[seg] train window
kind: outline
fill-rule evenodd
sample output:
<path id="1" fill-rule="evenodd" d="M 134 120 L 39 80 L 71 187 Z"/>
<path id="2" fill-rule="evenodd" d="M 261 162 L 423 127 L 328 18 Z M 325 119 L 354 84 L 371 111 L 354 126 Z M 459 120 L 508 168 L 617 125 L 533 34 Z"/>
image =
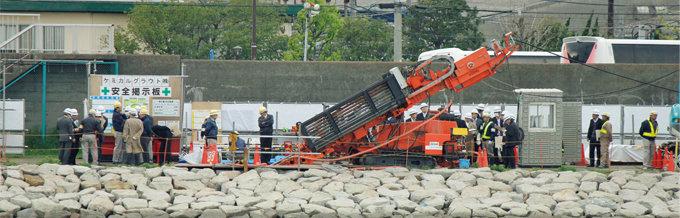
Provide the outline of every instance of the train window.
<path id="1" fill-rule="evenodd" d="M 530 104 L 529 109 L 529 126 L 531 131 L 555 131 L 555 104 Z"/>
<path id="2" fill-rule="evenodd" d="M 586 63 L 590 55 L 595 44 L 595 42 L 570 42 L 572 43 L 567 43 L 566 48 L 567 46 L 567 53 L 569 58 L 577 61 L 570 61 L 573 63 Z"/>
<path id="3" fill-rule="evenodd" d="M 630 44 L 613 44 L 612 47 L 614 53 L 615 63 L 680 63 L 680 46 L 676 45 L 668 45 Z"/>

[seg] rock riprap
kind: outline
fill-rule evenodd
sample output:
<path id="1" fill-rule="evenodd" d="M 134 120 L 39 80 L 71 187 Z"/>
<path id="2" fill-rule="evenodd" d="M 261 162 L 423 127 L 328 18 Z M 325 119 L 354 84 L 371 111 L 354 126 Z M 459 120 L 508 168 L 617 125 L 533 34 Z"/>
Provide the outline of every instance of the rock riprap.
<path id="1" fill-rule="evenodd" d="M 165 166 L 160 168 L 62 166 L 54 164 L 27 165 L 0 167 L 0 217 L 186 217 L 190 218 L 237 217 L 535 217 L 680 217 L 680 173 L 672 172 L 656 173 L 629 171 L 617 171 L 607 175 L 597 172 L 556 172 L 548 170 L 529 171 L 520 169 L 501 172 L 493 171 L 488 168 L 466 169 L 439 169 L 427 170 L 396 168 L 372 171 L 348 171 L 339 173 L 316 169 L 302 172 L 259 168 L 248 172 L 182 168 Z"/>

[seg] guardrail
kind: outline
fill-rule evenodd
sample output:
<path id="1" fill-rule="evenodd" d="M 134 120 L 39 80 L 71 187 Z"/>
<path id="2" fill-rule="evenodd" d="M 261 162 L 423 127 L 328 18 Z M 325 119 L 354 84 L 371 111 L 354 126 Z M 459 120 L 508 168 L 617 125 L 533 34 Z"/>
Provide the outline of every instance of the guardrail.
<path id="1" fill-rule="evenodd" d="M 114 26 L 111 24 L 32 24 L 17 33 L 0 44 L 0 52 L 3 53 L 103 53 L 114 53 Z"/>

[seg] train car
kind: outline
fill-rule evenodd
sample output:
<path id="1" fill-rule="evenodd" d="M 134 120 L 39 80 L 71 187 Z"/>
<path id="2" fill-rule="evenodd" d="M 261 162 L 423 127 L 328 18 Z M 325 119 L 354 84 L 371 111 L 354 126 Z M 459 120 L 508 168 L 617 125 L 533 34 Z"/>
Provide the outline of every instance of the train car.
<path id="1" fill-rule="evenodd" d="M 577 36 L 564 38 L 561 51 L 561 55 L 570 59 L 561 59 L 561 63 L 586 63 L 590 64 L 609 63 L 665 63 L 676 64 L 680 63 L 680 40 L 648 40 L 626 39 L 606 39 L 602 37 Z"/>

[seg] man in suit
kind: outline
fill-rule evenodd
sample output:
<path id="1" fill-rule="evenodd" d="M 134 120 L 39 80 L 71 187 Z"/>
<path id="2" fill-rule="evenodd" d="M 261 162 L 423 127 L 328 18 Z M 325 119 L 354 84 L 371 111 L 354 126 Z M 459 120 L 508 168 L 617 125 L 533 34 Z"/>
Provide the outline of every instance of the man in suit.
<path id="1" fill-rule="evenodd" d="M 81 132 L 79 120 L 77 120 L 78 116 L 78 112 L 77 109 L 74 108 L 70 109 L 71 120 L 73 124 L 74 132 L 74 137 L 72 137 L 76 140 L 72 144 L 73 149 L 70 154 L 68 159 L 68 163 L 63 163 L 65 164 L 72 165 L 76 165 L 76 157 L 78 152 L 79 144 L 81 140 L 82 130 Z"/>
<path id="2" fill-rule="evenodd" d="M 427 103 L 423 103 L 420 105 L 421 113 L 418 114 L 416 118 L 417 121 L 423 121 L 430 118 L 432 116 L 430 115 L 429 114 L 429 107 Z"/>
<path id="3" fill-rule="evenodd" d="M 417 121 L 417 116 L 418 114 L 416 110 L 414 109 L 410 109 L 408 110 L 410 118 L 405 121 L 408 122 L 412 122 Z"/>
<path id="4" fill-rule="evenodd" d="M 59 133 L 59 137 L 60 151 L 58 157 L 62 164 L 68 164 L 69 160 L 68 159 L 71 153 L 72 145 L 75 141 L 74 134 L 74 130 L 72 121 L 70 117 L 70 111 L 68 108 L 64 110 L 63 116 L 58 119 L 56 128 Z"/>
<path id="5" fill-rule="evenodd" d="M 102 133 L 101 125 L 100 121 L 101 117 L 101 112 L 96 111 L 93 109 L 88 112 L 89 116 L 82 121 L 83 131 L 82 152 L 83 162 L 87 163 L 98 164 L 97 141 L 97 135 Z M 90 163 L 90 156 L 92 161 Z"/>
<path id="6" fill-rule="evenodd" d="M 274 121 L 273 116 L 267 113 L 267 108 L 262 107 L 258 110 L 261 116 L 258 119 L 258 125 L 260 129 L 260 135 L 267 136 L 273 136 L 273 127 Z M 273 138 L 268 137 L 266 138 L 260 138 L 262 150 L 267 152 L 271 151 L 272 142 Z M 267 165 L 271 158 L 271 154 L 261 154 L 261 163 Z"/>
<path id="7" fill-rule="evenodd" d="M 592 113 L 592 118 L 590 122 L 588 130 L 587 141 L 589 141 L 589 151 L 590 167 L 599 166 L 601 157 L 600 142 L 597 136 L 597 132 L 599 132 L 604 122 L 599 117 L 601 112 L 597 109 L 594 109 Z M 597 161 L 594 160 L 597 158 Z"/>

